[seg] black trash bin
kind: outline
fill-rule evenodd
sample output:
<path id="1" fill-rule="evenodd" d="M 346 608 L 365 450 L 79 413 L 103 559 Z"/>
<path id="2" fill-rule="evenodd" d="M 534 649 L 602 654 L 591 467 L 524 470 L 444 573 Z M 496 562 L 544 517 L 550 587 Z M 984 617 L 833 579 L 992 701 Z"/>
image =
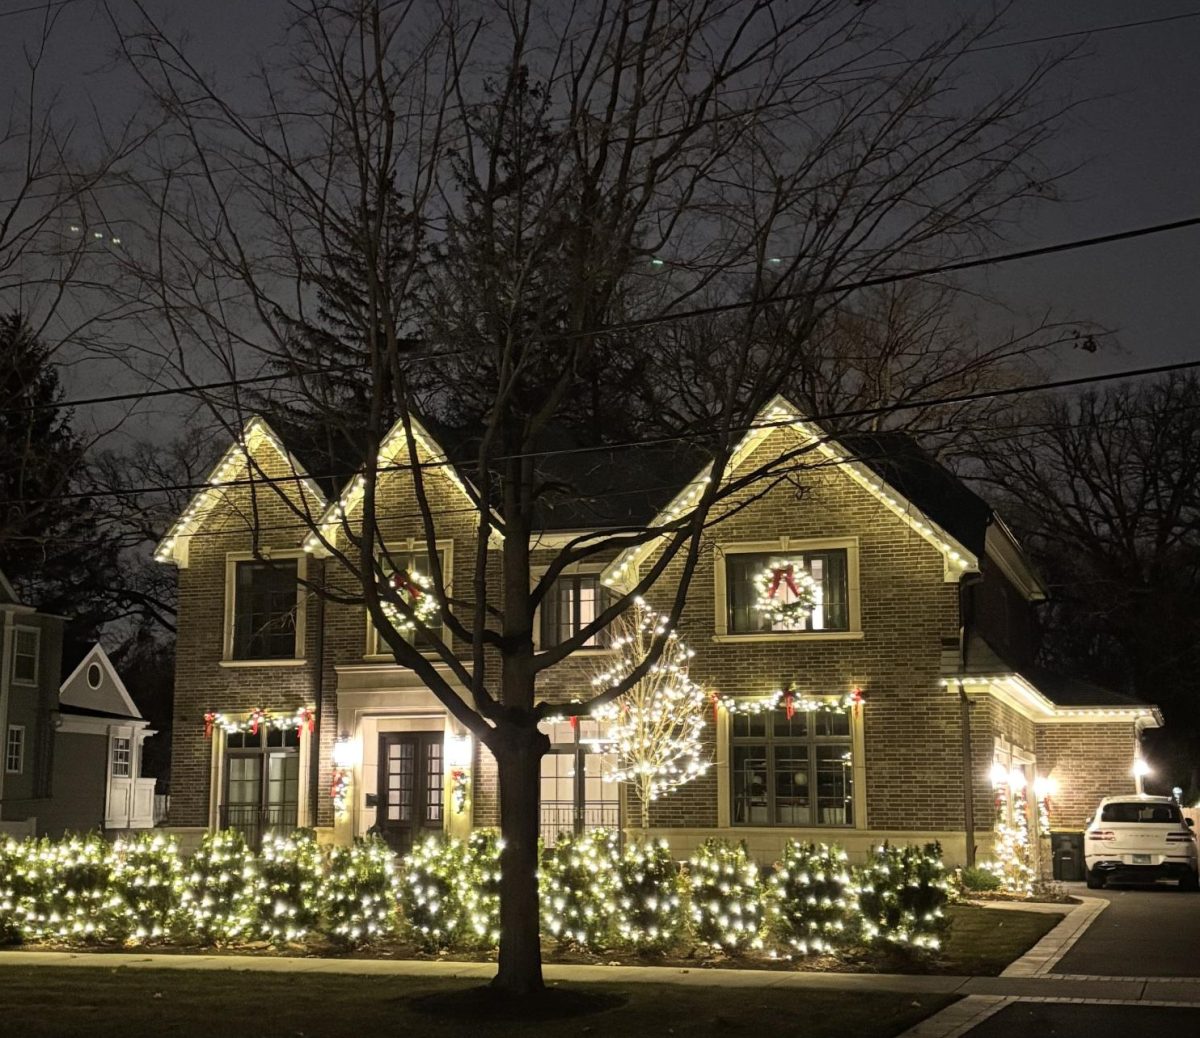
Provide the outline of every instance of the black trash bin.
<path id="1" fill-rule="evenodd" d="M 1051 845 L 1054 880 L 1068 882 L 1085 880 L 1084 836 L 1083 832 L 1052 832 L 1051 837 Z"/>

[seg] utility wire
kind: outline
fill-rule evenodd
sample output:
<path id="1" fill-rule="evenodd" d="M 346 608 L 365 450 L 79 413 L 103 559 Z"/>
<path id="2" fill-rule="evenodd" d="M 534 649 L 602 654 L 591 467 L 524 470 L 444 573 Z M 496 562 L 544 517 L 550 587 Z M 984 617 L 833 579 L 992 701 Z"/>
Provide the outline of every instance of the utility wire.
<path id="1" fill-rule="evenodd" d="M 885 416 L 909 411 L 990 400 L 1096 384 L 1200 369 L 1200 360 L 1195 360 L 1042 382 L 889 404 L 758 422 L 733 427 L 728 431 L 736 433 L 787 427 L 798 421 L 814 424 Z M 497 456 L 492 461 L 602 453 L 633 448 L 694 441 L 701 436 L 693 433 L 634 439 L 599 445 L 564 448 Z M 214 483 L 206 482 L 90 491 L 36 498 L 10 499 L 9 504 L 51 503 L 56 501 L 129 496 L 144 493 L 162 493 L 213 489 Z M 220 482 L 220 489 L 291 484 L 298 488 L 308 481 L 345 478 L 335 472 L 316 477 L 298 473 L 284 477 L 263 476 Z M 374 472 L 408 471 L 418 466 L 422 471 L 457 466 L 443 457 L 415 466 L 411 463 L 394 463 L 376 466 Z M 829 438 L 838 439 L 836 432 Z"/>
<path id="2" fill-rule="evenodd" d="M 849 292 L 989 266 L 993 266 L 1145 237 L 1200 225 L 1200 215 L 1162 223 L 1142 226 L 1122 231 L 988 256 L 984 256 L 837 284 L 820 290 L 780 293 L 763 300 L 740 301 L 626 321 L 585 332 L 563 333 L 558 340 L 568 340 L 635 330 L 663 323 L 725 314 L 758 306 Z M 43 410 L 139 400 L 144 398 L 192 394 L 210 390 L 291 378 L 303 372 L 287 372 L 271 376 L 255 376 L 250 379 L 234 379 L 200 385 L 75 399 L 0 410 L 0 415 L 20 414 Z M 432 361 L 472 354 L 468 348 L 441 353 L 417 354 L 407 359 Z M 312 370 L 325 373 L 357 370 L 350 366 Z"/>

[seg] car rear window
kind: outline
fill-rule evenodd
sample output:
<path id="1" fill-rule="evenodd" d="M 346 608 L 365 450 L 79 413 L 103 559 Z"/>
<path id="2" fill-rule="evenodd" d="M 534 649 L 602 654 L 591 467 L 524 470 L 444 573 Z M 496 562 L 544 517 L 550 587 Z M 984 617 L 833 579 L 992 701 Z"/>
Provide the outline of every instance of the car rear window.
<path id="1" fill-rule="evenodd" d="M 1155 823 L 1160 824 L 1181 823 L 1181 812 L 1176 804 L 1149 804 L 1137 802 L 1117 802 L 1105 805 L 1102 810 L 1101 821 L 1117 823 Z"/>

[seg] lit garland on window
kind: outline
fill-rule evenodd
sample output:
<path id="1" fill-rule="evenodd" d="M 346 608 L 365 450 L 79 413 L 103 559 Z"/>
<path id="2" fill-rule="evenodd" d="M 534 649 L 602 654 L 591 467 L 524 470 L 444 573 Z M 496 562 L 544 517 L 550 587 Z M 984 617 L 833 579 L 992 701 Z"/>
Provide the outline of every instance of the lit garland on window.
<path id="1" fill-rule="evenodd" d="M 857 688 L 841 697 L 806 695 L 795 690 L 793 685 L 764 694 L 748 695 L 714 692 L 710 693 L 715 714 L 719 706 L 732 714 L 757 715 L 770 712 L 782 706 L 790 719 L 797 712 L 821 711 L 840 712 L 860 707 L 864 701 L 863 692 Z"/>
<path id="2" fill-rule="evenodd" d="M 773 629 L 802 630 L 815 609 L 818 595 L 818 585 L 805 568 L 802 559 L 786 559 L 766 567 L 753 578 L 756 594 L 756 608 L 765 615 Z"/>
<path id="3" fill-rule="evenodd" d="M 414 618 L 426 625 L 439 613 L 439 604 L 433 592 L 431 580 L 415 570 L 397 570 L 387 581 L 396 596 L 411 612 Z M 385 595 L 381 600 L 381 606 L 385 615 L 396 630 L 405 633 L 412 632 L 416 626 L 413 619 L 403 613 L 396 603 Z"/>
<path id="4" fill-rule="evenodd" d="M 618 686 L 648 657 L 655 641 L 664 639 L 660 656 L 647 673 L 611 703 L 592 714 L 606 724 L 604 738 L 616 759 L 611 779 L 632 784 L 637 793 L 642 828 L 649 827 L 649 804 L 708 770 L 710 763 L 701 737 L 705 724 L 705 691 L 689 677 L 688 668 L 694 653 L 669 626 L 668 617 L 652 610 L 639 597 L 616 624 L 611 646 L 616 658 L 591 680 L 597 690 Z"/>
<path id="5" fill-rule="evenodd" d="M 257 708 L 244 715 L 238 716 L 216 711 L 207 711 L 204 716 L 206 738 L 210 738 L 215 728 L 228 734 L 245 733 L 257 735 L 261 729 L 282 730 L 294 729 L 298 735 L 306 729 L 311 735 L 315 727 L 315 713 L 309 708 L 303 707 L 289 714 L 278 713 L 262 708 Z"/>

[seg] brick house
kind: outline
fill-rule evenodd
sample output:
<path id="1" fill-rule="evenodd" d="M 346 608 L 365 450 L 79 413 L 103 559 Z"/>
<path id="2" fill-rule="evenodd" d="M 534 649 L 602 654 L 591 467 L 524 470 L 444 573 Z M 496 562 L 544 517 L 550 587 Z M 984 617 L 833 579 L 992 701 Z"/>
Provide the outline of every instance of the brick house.
<path id="1" fill-rule="evenodd" d="M 805 467 L 781 482 L 743 487 L 705 545 L 678 627 L 694 651 L 693 676 L 714 692 L 710 772 L 652 805 L 651 829 L 682 855 L 710 834 L 742 838 L 760 859 L 773 858 L 789 835 L 840 843 L 857 857 L 877 842 L 941 841 L 950 860 L 963 861 L 970 843 L 987 853 L 999 809 L 1011 821 L 1021 811 L 1035 833 L 1046 820 L 1035 801 L 1046 795 L 1050 827 L 1079 830 L 1101 796 L 1133 791 L 1139 732 L 1162 721 L 1154 707 L 1034 668 L 1034 606 L 1047 592 L 1005 525 L 987 504 L 901 434 L 863 434 L 825 442 L 786 401 L 776 400 L 739 446 L 734 473 L 806 444 Z M 462 832 L 498 821 L 496 778 L 489 752 L 462 733 L 418 676 L 383 653 L 363 607 L 337 601 L 354 587 L 311 532 L 316 524 L 330 537 L 355 520 L 362 485 L 354 480 L 331 501 L 266 423 L 253 418 L 159 547 L 158 558 L 179 568 L 179 603 L 171 824 L 181 834 L 230 825 L 255 836 L 266 828 L 314 824 L 325 838 L 345 841 L 374 829 L 401 849 L 425 831 Z M 606 760 L 595 722 L 581 718 L 546 724 L 554 747 L 542 764 L 543 834 L 597 825 L 630 827 L 626 792 L 605 779 Z M 437 550 L 452 587 L 469 588 L 476 530 L 470 498 L 428 433 L 419 430 L 426 493 L 439 520 Z M 588 620 L 606 593 L 653 559 L 654 544 L 566 571 L 544 605 L 535 636 L 543 646 Z M 398 563 L 420 570 L 429 559 L 399 429 L 383 444 L 377 508 L 386 542 Z M 811 576 L 816 593 L 812 614 L 802 625 L 772 627 L 756 600 L 755 575 L 788 567 Z M 575 654 L 545 674 L 544 697 L 562 703 L 583 695 L 608 650 L 601 646 Z M 588 525 L 651 520 L 685 506 L 705 478 L 681 474 L 677 498 L 587 510 Z M 544 565 L 583 525 L 579 508 L 549 512 L 534 561 Z M 679 563 L 671 564 L 657 586 L 673 591 Z"/>

